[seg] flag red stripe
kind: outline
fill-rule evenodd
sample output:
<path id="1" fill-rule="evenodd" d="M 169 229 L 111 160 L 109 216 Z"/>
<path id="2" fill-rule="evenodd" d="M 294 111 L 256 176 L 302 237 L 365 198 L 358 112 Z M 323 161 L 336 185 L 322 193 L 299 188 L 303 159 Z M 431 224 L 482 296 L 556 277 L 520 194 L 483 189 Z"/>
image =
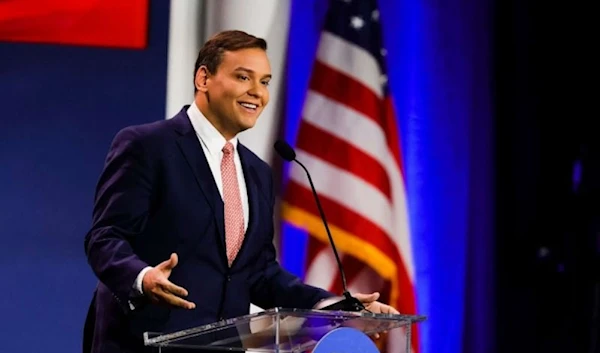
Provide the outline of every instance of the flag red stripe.
<path id="1" fill-rule="evenodd" d="M 317 60 L 314 65 L 309 88 L 339 103 L 359 112 L 372 120 L 381 127 L 386 134 L 386 142 L 393 154 L 397 162 L 401 172 L 403 172 L 403 165 L 399 145 L 398 130 L 392 102 L 389 96 L 382 100 L 369 88 L 353 78 Z"/>
<path id="2" fill-rule="evenodd" d="M 341 274 L 340 276 L 339 270 L 336 269 L 334 273 L 335 273 L 335 277 L 334 277 L 330 287 L 328 289 L 330 292 L 338 295 L 342 295 L 343 293 L 343 287 L 341 279 Z M 344 268 L 346 277 L 353 274 L 345 270 L 345 268 Z M 348 277 L 347 280 L 348 282 Z"/>
<path id="3" fill-rule="evenodd" d="M 297 144 L 297 148 L 307 152 L 329 163 L 347 171 L 378 189 L 391 201 L 391 190 L 390 181 L 387 173 L 381 164 L 376 160 L 360 150 L 343 140 L 307 122 L 303 122 L 300 126 L 298 134 Z"/>
<path id="4" fill-rule="evenodd" d="M 307 265 L 308 267 L 317 256 L 317 255 L 328 245 L 320 241 L 318 241 L 312 238 L 309 238 L 307 244 L 306 257 L 307 261 Z"/>
<path id="5" fill-rule="evenodd" d="M 346 277 L 347 285 L 350 286 L 354 279 L 359 275 L 360 271 L 364 268 L 365 264 L 359 260 L 353 257 L 348 255 L 344 255 L 341 260 L 344 271 Z M 343 285 L 339 271 L 336 271 L 337 276 L 334 280 L 329 290 L 333 293 L 340 295 L 343 293 Z M 310 239 L 316 242 L 320 242 L 320 240 L 316 239 Z"/>
<path id="6" fill-rule="evenodd" d="M 314 65 L 309 88 L 339 103 L 359 112 L 372 120 L 383 128 L 384 126 L 381 121 L 382 105 L 383 101 L 369 88 L 353 78 L 317 60 Z"/>
<path id="7" fill-rule="evenodd" d="M 395 114 L 392 98 L 389 96 L 387 96 L 384 101 L 384 122 L 388 145 L 394 157 L 397 162 L 402 175 L 405 177 L 404 170 L 404 165 L 402 156 L 400 143 L 399 130 L 397 126 L 397 118 Z"/>

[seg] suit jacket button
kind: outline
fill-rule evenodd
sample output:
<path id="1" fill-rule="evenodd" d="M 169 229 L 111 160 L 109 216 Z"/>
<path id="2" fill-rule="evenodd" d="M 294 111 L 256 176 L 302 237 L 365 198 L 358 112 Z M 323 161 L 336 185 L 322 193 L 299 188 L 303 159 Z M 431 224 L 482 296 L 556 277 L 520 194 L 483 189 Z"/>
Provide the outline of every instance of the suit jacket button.
<path id="1" fill-rule="evenodd" d="M 227 282 L 230 282 L 231 280 L 231 276 L 227 276 Z"/>

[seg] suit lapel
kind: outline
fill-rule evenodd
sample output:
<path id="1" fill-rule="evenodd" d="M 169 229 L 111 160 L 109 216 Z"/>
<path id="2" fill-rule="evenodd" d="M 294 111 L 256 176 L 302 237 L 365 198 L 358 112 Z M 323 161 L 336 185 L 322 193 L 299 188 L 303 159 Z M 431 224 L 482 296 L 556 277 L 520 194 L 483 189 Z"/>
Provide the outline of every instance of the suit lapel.
<path id="1" fill-rule="evenodd" d="M 184 109 L 173 119 L 176 125 L 176 131 L 181 135 L 178 139 L 177 142 L 196 179 L 197 183 L 204 195 L 211 208 L 214 215 L 218 231 L 219 244 L 222 246 L 221 252 L 226 258 L 224 224 L 224 205 L 213 176 L 199 141 L 186 113 Z"/>
<path id="2" fill-rule="evenodd" d="M 224 204 L 215 182 L 207 160 L 186 112 L 187 106 L 171 120 L 175 123 L 175 129 L 180 135 L 177 142 L 195 177 L 196 181 L 210 205 L 217 225 L 220 248 L 223 259 L 227 264 L 224 224 Z M 238 143 L 238 151 L 243 171 L 248 196 L 249 220 L 243 243 L 238 255 L 234 261 L 232 267 L 247 253 L 246 249 L 250 246 L 260 227 L 259 220 L 261 211 L 260 198 L 264 196 L 260 194 L 260 181 L 253 165 L 251 153 L 246 147 Z"/>

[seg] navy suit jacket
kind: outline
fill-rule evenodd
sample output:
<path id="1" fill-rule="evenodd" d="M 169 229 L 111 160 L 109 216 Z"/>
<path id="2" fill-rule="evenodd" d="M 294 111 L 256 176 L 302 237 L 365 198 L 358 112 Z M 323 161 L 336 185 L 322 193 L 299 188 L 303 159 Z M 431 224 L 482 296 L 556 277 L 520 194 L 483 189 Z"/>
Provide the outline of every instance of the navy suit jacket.
<path id="1" fill-rule="evenodd" d="M 248 192 L 249 208 L 249 224 L 241 250 L 230 268 L 227 262 L 224 237 L 224 205 L 199 141 L 187 115 L 187 105 L 172 119 L 122 129 L 114 138 L 96 192 L 92 226 L 85 238 L 85 249 L 89 264 L 99 280 L 89 310 L 84 330 L 84 352 L 102 353 L 113 352 L 144 352 L 142 332 L 170 332 L 248 314 L 250 302 L 264 308 L 281 307 L 309 308 L 331 294 L 323 290 L 306 285 L 279 266 L 273 244 L 273 219 L 274 195 L 272 174 L 268 165 L 239 142 L 238 149 Z M 194 311 L 154 305 L 143 297 L 133 300 L 136 308 L 132 310 L 129 305 L 134 281 L 141 270 L 148 265 L 154 266 L 168 259 L 173 251 L 179 255 L 179 261 L 169 280 L 189 290 L 188 299 L 196 304 Z"/>

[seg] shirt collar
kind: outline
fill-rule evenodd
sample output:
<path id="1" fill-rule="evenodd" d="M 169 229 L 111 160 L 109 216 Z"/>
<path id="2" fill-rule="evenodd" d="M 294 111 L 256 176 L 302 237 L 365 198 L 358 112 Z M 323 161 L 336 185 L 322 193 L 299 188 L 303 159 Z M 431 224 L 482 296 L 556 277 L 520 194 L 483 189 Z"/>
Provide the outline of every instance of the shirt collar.
<path id="1" fill-rule="evenodd" d="M 223 136 L 202 113 L 193 101 L 187 111 L 189 117 L 192 125 L 196 133 L 211 156 L 219 155 L 221 152 L 227 141 Z M 235 151 L 237 148 L 238 139 L 237 136 L 228 141 L 233 144 Z"/>

